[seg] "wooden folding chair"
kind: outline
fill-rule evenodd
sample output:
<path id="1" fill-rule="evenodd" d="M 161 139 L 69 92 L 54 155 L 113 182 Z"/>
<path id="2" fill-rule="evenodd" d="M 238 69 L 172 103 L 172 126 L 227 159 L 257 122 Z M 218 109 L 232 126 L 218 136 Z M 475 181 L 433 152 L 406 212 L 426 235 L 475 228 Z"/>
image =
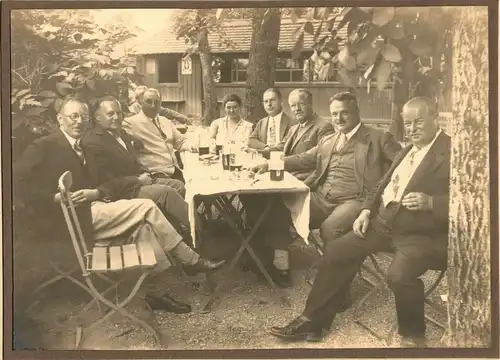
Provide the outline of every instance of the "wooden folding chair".
<path id="1" fill-rule="evenodd" d="M 356 304 L 353 311 L 353 321 L 362 327 L 380 340 L 385 342 L 387 346 L 391 346 L 397 329 L 397 320 L 394 316 L 391 327 L 386 336 L 381 336 L 379 332 L 373 329 L 361 320 L 361 314 L 364 304 L 378 292 L 386 288 L 387 280 L 387 274 L 381 267 L 377 261 L 377 257 L 384 258 L 391 262 L 393 258 L 393 254 L 389 252 L 381 252 L 374 255 L 369 255 L 369 260 L 372 264 L 372 267 L 363 264 L 362 271 L 369 273 L 375 280 L 370 279 L 361 272 L 359 274 L 361 278 L 370 289 Z M 424 292 L 425 304 L 439 311 L 440 309 L 430 300 L 430 296 L 442 281 L 445 275 L 446 270 L 437 270 L 433 269 L 432 271 L 437 272 L 435 279 L 428 285 Z M 444 330 L 447 326 L 426 313 L 424 318 Z"/>
<path id="2" fill-rule="evenodd" d="M 152 247 L 149 243 L 138 238 L 136 242 L 123 245 L 113 245 L 113 239 L 108 241 L 102 240 L 95 244 L 91 252 L 89 252 L 86 244 L 70 193 L 72 182 L 71 172 L 67 171 L 59 178 L 59 189 L 61 196 L 61 206 L 84 281 L 77 280 L 71 273 L 65 273 L 55 266 L 53 266 L 60 276 L 69 280 L 83 289 L 92 296 L 92 300 L 82 311 L 86 311 L 93 302 L 107 306 L 111 310 L 103 315 L 84 330 L 89 332 L 93 328 L 111 317 L 115 312 L 144 328 L 152 334 L 156 343 L 161 344 L 161 337 L 154 325 L 149 324 L 130 313 L 125 308 L 136 296 L 143 282 L 157 264 L 156 256 Z M 141 274 L 127 297 L 121 301 L 117 299 L 111 301 L 105 296 L 131 275 L 125 270 L 139 269 Z M 106 280 L 110 286 L 104 292 L 100 292 L 95 286 L 94 281 L 97 276 Z M 82 345 L 84 338 L 83 330 L 77 332 L 77 349 Z M 132 235 L 132 239 L 140 233 L 143 228 L 150 224 L 141 224 Z M 118 280 L 111 280 L 105 274 L 119 274 Z"/>

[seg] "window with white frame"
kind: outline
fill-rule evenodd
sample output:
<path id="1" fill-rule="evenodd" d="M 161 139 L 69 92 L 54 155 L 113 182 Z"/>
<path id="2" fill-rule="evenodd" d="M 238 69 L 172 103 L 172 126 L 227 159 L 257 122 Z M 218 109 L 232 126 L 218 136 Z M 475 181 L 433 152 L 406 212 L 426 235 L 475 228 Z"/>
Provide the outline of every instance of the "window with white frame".
<path id="1" fill-rule="evenodd" d="M 237 58 L 232 60 L 231 71 L 231 82 L 233 83 L 237 83 L 246 82 L 247 77 L 247 73 L 249 60 L 244 58 Z"/>
<path id="2" fill-rule="evenodd" d="M 308 76 L 308 69 L 304 67 L 304 59 L 278 58 L 276 60 L 276 82 L 307 82 Z"/>

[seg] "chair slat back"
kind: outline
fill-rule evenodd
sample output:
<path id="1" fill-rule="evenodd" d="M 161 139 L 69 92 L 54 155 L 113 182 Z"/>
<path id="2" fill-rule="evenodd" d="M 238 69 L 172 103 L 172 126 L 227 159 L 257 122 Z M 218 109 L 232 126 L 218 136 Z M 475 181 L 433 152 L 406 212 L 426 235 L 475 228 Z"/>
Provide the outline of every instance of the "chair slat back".
<path id="1" fill-rule="evenodd" d="M 70 171 L 67 171 L 62 174 L 58 181 L 58 185 L 61 197 L 61 201 L 60 203 L 65 220 L 81 270 L 84 276 L 88 275 L 87 267 L 84 258 L 88 251 L 78 218 L 71 197 L 70 191 L 72 184 L 72 175 Z"/>

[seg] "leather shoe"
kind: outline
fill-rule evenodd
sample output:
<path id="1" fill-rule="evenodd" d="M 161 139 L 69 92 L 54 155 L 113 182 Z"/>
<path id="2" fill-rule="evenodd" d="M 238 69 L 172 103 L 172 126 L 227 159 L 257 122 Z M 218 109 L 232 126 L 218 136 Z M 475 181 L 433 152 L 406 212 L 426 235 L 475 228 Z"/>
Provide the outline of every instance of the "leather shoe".
<path id="1" fill-rule="evenodd" d="M 221 266 L 225 264 L 225 260 L 220 261 L 216 262 L 206 259 L 200 257 L 197 263 L 193 265 L 185 265 L 184 267 L 184 271 L 187 275 L 192 276 L 197 274 L 201 272 L 209 272 L 214 271 L 221 267 Z"/>
<path id="2" fill-rule="evenodd" d="M 307 320 L 302 317 L 298 317 L 293 320 L 287 325 L 283 327 L 272 327 L 270 330 L 270 334 L 284 340 L 290 341 L 307 340 L 309 337 L 314 339 L 317 334 L 317 330 L 311 321 Z"/>
<path id="3" fill-rule="evenodd" d="M 287 288 L 292 286 L 292 284 L 290 270 L 282 270 L 278 269 L 274 266 L 269 267 L 269 274 L 272 279 L 275 283 L 278 286 L 282 288 Z"/>
<path id="4" fill-rule="evenodd" d="M 164 296 L 159 297 L 149 294 L 144 297 L 146 301 L 152 310 L 161 310 L 178 314 L 188 313 L 192 312 L 191 305 L 180 302 L 174 299 L 167 294 L 162 295 Z"/>

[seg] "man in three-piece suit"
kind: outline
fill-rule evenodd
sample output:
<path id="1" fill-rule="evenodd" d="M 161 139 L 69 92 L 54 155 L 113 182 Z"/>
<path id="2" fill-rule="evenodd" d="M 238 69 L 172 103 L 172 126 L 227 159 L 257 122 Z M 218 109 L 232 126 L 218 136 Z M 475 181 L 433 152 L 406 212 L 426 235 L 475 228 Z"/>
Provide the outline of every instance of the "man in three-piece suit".
<path id="1" fill-rule="evenodd" d="M 263 105 L 265 110 L 269 115 L 258 121 L 249 139 L 248 147 L 255 149 L 261 153 L 265 158 L 269 159 L 271 151 L 283 151 L 284 142 L 282 142 L 284 138 L 288 133 L 291 127 L 297 123 L 294 119 L 290 118 L 283 110 L 282 105 L 282 95 L 278 88 L 268 88 L 263 95 Z"/>
<path id="2" fill-rule="evenodd" d="M 154 201 L 177 230 L 182 233 L 180 224 L 189 229 L 188 207 L 183 198 L 185 194 L 184 184 L 179 180 L 163 178 L 155 178 L 139 163 L 132 143 L 133 139 L 122 129 L 123 114 L 120 103 L 111 95 L 100 99 L 96 102 L 94 112 L 94 127 L 88 129 L 82 140 L 82 145 L 86 154 L 86 159 L 90 167 L 95 170 L 96 177 L 95 182 L 112 191 L 114 198 L 119 199 L 146 198 Z"/>
<path id="3" fill-rule="evenodd" d="M 270 334 L 286 340 L 306 339 L 310 341 L 320 341 L 323 329 L 329 329 L 335 316 L 339 312 L 346 290 L 365 259 L 369 254 L 381 251 L 394 251 L 394 257 L 388 270 L 387 281 L 394 294 L 402 346 L 425 346 L 424 285 L 419 277 L 429 269 L 445 269 L 447 250 L 450 155 L 451 139 L 439 129 L 438 116 L 435 103 L 427 97 L 416 97 L 405 103 L 402 114 L 411 144 L 399 153 L 387 173 L 365 199 L 362 210 L 353 225 L 353 230 L 329 243 L 302 314 L 284 327 L 273 327 Z"/>
<path id="4" fill-rule="evenodd" d="M 37 213 L 41 226 L 39 234 L 43 239 L 69 244 L 68 231 L 59 205 L 61 198 L 57 187 L 60 176 L 67 171 L 71 171 L 73 182 L 71 194 L 86 242 L 91 249 L 95 241 L 113 238 L 125 234 L 143 222 L 149 223 L 156 236 L 147 240 L 152 242 L 158 260 L 167 262 L 166 253 L 178 259 L 185 264 L 185 272 L 192 273 L 210 271 L 222 265 L 200 257 L 197 253 L 181 241 L 181 237 L 151 199 L 117 199 L 112 196 L 116 190 L 105 187 L 93 182 L 95 170 L 87 164 L 85 151 L 81 145 L 81 139 L 88 126 L 89 120 L 89 110 L 86 104 L 74 98 L 68 98 L 63 101 L 57 115 L 59 127 L 53 134 L 40 138 L 27 148 L 16 164 L 14 172 L 16 194 Z M 152 305 L 165 305 L 160 299 L 156 299 Z"/>

